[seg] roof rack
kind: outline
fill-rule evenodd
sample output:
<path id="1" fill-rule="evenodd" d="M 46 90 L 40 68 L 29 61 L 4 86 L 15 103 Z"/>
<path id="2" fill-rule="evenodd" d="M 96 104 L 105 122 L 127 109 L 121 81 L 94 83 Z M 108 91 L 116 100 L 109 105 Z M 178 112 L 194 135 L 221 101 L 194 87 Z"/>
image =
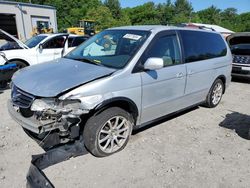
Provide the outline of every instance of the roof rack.
<path id="1" fill-rule="evenodd" d="M 214 28 L 205 26 L 203 25 L 199 25 L 201 26 L 192 24 L 184 23 L 179 24 L 175 25 L 178 27 L 188 27 L 202 29 L 206 30 L 210 29 L 212 31 L 216 31 Z"/>
<path id="2" fill-rule="evenodd" d="M 211 27 L 203 26 L 198 26 L 199 29 L 209 29 L 213 31 L 217 31 Z"/>

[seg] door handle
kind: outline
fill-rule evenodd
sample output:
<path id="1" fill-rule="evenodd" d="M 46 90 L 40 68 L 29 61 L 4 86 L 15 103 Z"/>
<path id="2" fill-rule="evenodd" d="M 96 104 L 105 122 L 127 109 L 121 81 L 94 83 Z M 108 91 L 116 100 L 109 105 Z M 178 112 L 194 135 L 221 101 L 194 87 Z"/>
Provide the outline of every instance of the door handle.
<path id="1" fill-rule="evenodd" d="M 176 75 L 177 78 L 182 78 L 184 76 L 182 72 L 178 73 Z"/>
<path id="2" fill-rule="evenodd" d="M 193 70 L 189 70 L 188 73 L 188 75 L 191 75 L 195 72 Z"/>

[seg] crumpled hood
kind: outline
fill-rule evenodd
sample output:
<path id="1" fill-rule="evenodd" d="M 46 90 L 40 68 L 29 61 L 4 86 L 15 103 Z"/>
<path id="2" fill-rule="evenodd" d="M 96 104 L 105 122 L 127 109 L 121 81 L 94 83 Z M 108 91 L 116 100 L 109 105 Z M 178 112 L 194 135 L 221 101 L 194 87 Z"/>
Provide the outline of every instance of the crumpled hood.
<path id="1" fill-rule="evenodd" d="M 115 69 L 108 68 L 100 66 L 82 62 L 64 58 L 53 61 L 32 66 L 22 69 L 16 73 L 13 77 L 13 82 L 15 86 L 24 91 L 33 95 L 43 97 L 54 97 L 65 91 L 75 87 L 86 83 L 91 81 L 108 75 L 114 72 Z"/>

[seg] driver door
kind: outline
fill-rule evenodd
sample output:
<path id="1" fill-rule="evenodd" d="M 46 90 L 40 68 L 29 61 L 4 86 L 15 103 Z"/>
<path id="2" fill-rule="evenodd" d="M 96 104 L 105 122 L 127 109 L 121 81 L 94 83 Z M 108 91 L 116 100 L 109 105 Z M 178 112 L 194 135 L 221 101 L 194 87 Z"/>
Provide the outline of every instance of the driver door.
<path id="1" fill-rule="evenodd" d="M 57 36 L 50 39 L 43 44 L 42 45 L 42 49 L 40 48 L 38 48 L 37 55 L 38 63 L 41 63 L 53 60 L 61 57 L 62 56 L 62 52 L 66 41 L 67 37 L 66 35 L 60 35 L 62 36 Z"/>
<path id="2" fill-rule="evenodd" d="M 147 122 L 163 116 L 183 108 L 184 103 L 183 102 L 186 80 L 186 65 L 182 63 L 181 57 L 180 46 L 177 35 L 174 31 L 166 31 L 168 32 L 163 32 L 157 35 L 143 55 L 142 62 L 143 64 L 149 58 L 153 57 L 162 58 L 164 62 L 164 67 L 160 69 L 156 70 L 146 70 L 141 72 L 142 86 L 142 110 L 141 123 Z"/>

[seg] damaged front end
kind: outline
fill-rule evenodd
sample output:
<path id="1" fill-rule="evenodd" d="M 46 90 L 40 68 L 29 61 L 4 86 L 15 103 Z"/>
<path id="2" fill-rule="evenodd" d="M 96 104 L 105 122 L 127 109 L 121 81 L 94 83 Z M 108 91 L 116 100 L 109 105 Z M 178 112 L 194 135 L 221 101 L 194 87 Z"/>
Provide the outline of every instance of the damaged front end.
<path id="1" fill-rule="evenodd" d="M 11 100 L 9 100 L 8 105 L 9 112 L 13 119 L 17 121 L 24 129 L 27 134 L 39 143 L 40 146 L 46 150 L 60 144 L 63 144 L 74 140 L 79 138 L 81 118 L 80 119 L 81 115 L 86 114 L 90 111 L 85 109 L 82 105 L 80 100 L 75 99 L 73 100 L 69 99 L 61 100 L 57 98 L 38 98 L 27 93 L 21 90 L 13 85 L 12 88 Z"/>

